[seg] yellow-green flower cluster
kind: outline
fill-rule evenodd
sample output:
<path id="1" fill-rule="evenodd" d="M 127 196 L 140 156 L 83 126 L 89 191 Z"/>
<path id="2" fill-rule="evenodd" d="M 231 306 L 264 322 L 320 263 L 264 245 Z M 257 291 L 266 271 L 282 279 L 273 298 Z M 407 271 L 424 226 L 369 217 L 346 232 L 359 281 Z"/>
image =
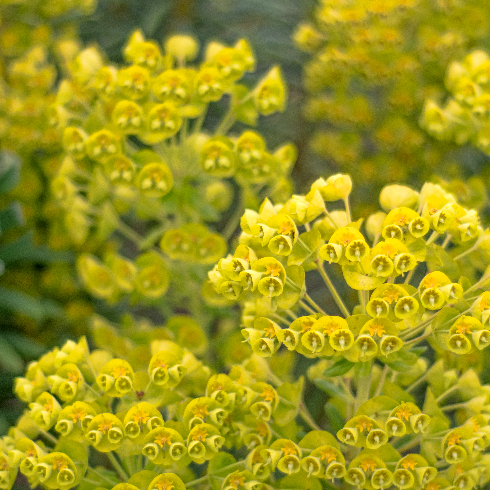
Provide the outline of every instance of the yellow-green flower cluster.
<path id="1" fill-rule="evenodd" d="M 213 263 L 226 252 L 226 240 L 234 231 L 236 213 L 242 213 L 244 202 L 254 202 L 261 193 L 270 192 L 280 195 L 290 190 L 289 173 L 296 158 L 294 145 L 287 144 L 270 153 L 263 137 L 256 132 L 229 133 L 236 120 L 253 126 L 259 115 L 268 115 L 285 109 L 286 87 L 278 67 L 274 67 L 251 89 L 237 82 L 247 73 L 255 70 L 255 58 L 247 42 L 241 39 L 232 47 L 213 42 L 207 45 L 202 63 L 192 64 L 199 51 L 198 43 L 189 36 L 172 36 L 162 46 L 145 38 L 138 30 L 130 38 L 123 52 L 127 64 L 121 67 L 106 64 L 101 53 L 94 47 L 83 50 L 69 64 L 69 77 L 61 82 L 56 99 L 50 108 L 50 123 L 62 132 L 64 158 L 51 184 L 55 204 L 57 229 L 72 239 L 73 244 L 85 252 L 78 259 L 78 269 L 84 285 L 93 295 L 113 302 L 130 293 L 132 301 L 148 298 L 152 301 L 161 297 L 169 288 L 169 274 L 175 281 L 176 291 L 188 292 L 188 275 L 173 272 L 182 267 L 195 277 L 202 274 L 193 266 Z M 232 203 L 236 186 L 227 177 L 233 177 L 239 188 L 240 198 L 235 200 L 236 212 L 222 226 L 224 237 L 208 229 L 203 223 L 218 222 Z M 228 109 L 213 129 L 209 128 L 212 117 L 207 117 L 209 106 L 216 105 L 219 111 L 225 98 L 229 101 Z M 119 251 L 120 244 L 108 244 L 107 240 L 117 236 L 133 243 L 129 250 L 137 249 L 137 254 Z M 190 287 L 190 294 L 199 294 Z"/>
<path id="2" fill-rule="evenodd" d="M 61 82 L 56 100 L 51 109 L 51 122 L 63 131 L 63 144 L 66 156 L 52 185 L 62 211 L 65 226 L 73 236 L 75 243 L 83 244 L 95 227 L 103 227 L 108 217 L 97 215 L 94 206 L 107 207 L 116 215 L 127 215 L 134 211 L 144 219 L 157 219 L 170 225 L 169 215 L 179 211 L 178 219 L 184 223 L 217 220 L 230 201 L 230 192 L 220 178 L 235 176 L 238 183 L 249 192 L 254 192 L 254 184 L 276 188 L 280 179 L 285 180 L 295 157 L 295 149 L 289 144 L 270 155 L 262 137 L 257 133 L 248 131 L 240 135 L 225 136 L 236 120 L 254 125 L 259 114 L 267 115 L 285 109 L 286 88 L 278 67 L 273 68 L 252 90 L 237 82 L 247 73 L 255 69 L 255 59 L 248 43 L 242 39 L 231 47 L 211 42 L 206 49 L 203 62 L 198 65 L 189 64 L 198 55 L 199 47 L 193 37 L 175 36 L 166 41 L 164 51 L 156 42 L 146 40 L 138 30 L 132 36 L 123 51 L 127 64 L 121 67 L 105 64 L 103 57 L 96 48 L 89 48 L 80 53 L 71 64 L 71 77 Z M 205 130 L 208 106 L 226 96 L 230 99 L 229 109 L 213 131 Z"/>
<path id="3" fill-rule="evenodd" d="M 322 480 L 330 480 L 342 488 L 351 485 L 368 490 L 385 488 L 433 490 L 451 488 L 471 489 L 488 481 L 487 469 L 490 462 L 484 452 L 490 444 L 490 420 L 488 386 L 481 385 L 475 372 L 470 369 L 458 378 L 454 371 L 445 370 L 440 360 L 424 374 L 428 386 L 422 411 L 411 396 L 410 371 L 391 380 L 380 378 L 378 388 L 368 386 L 365 400 L 352 411 L 351 403 L 335 436 L 312 422 L 302 403 L 303 378 L 292 384 L 283 382 L 272 373 L 264 359 L 255 355 L 232 367 L 228 374 L 214 374 L 188 350 L 167 339 L 154 339 L 144 354 L 147 361 L 134 364 L 101 349 L 90 351 L 84 337 L 78 343 L 69 341 L 60 349 L 56 348 L 29 366 L 25 377 L 17 379 L 16 394 L 31 407 L 6 436 L 0 439 L 0 489 L 10 490 L 19 471 L 26 477 L 31 487 L 67 490 L 78 485 L 115 490 L 190 488 L 199 485 L 226 490 L 289 488 L 303 488 L 305 484 L 320 486 Z M 309 372 L 310 379 L 319 386 L 336 387 L 336 398 L 352 397 L 351 387 L 322 375 L 314 365 Z M 96 452 L 107 454 L 112 469 L 90 465 Z M 466 414 L 461 423 L 452 423 L 447 414 L 454 411 Z M 313 429 L 303 433 L 295 419 L 299 414 Z M 357 378 L 357 392 L 365 391 L 362 379 Z M 375 367 L 370 375 L 380 376 L 379 368 Z M 409 450 L 420 445 L 421 455 Z"/>
<path id="4" fill-rule="evenodd" d="M 490 58 L 486 52 L 479 50 L 469 54 L 461 61 L 453 61 L 448 67 L 445 80 L 445 85 L 450 95 L 442 106 L 442 94 L 437 98 L 431 98 L 426 100 L 421 118 L 421 124 L 432 136 L 442 141 L 451 141 L 460 145 L 470 142 L 489 155 L 490 141 L 488 136 L 490 124 L 488 105 L 490 98 L 489 82 L 490 66 Z"/>
<path id="5" fill-rule="evenodd" d="M 487 293 L 482 293 L 488 281 L 488 273 L 481 274 L 473 267 L 463 270 L 471 253 L 484 253 L 486 243 L 477 212 L 459 205 L 454 196 L 435 184 L 425 184 L 420 192 L 398 185 L 385 187 L 380 196 L 380 203 L 384 210 L 371 215 L 366 222 L 366 234 L 361 231 L 362 220 L 352 221 L 348 201 L 352 185 L 349 176 L 340 174 L 314 182 L 308 195 L 294 195 L 285 204 L 274 205 L 266 199 L 257 213 L 248 209 L 242 217 L 240 243 L 233 254 L 221 259 L 208 276 L 217 292 L 231 300 L 243 302 L 243 335 L 256 354 L 269 358 L 283 345 L 308 357 L 339 357 L 345 367 L 377 358 L 389 364 L 403 358 L 413 344 L 421 339 L 414 337 L 428 328 L 437 342 L 444 349 L 460 355 L 485 348 L 490 339 L 485 312 Z M 318 289 L 310 295 L 305 283 L 305 272 L 316 268 L 342 315 L 325 311 L 311 296 L 318 297 Z M 326 271 L 339 265 L 344 279 L 342 289 L 350 288 L 358 292 L 359 302 L 350 309 Z M 328 210 L 325 203 L 344 200 L 345 210 Z"/>
<path id="6" fill-rule="evenodd" d="M 299 48 L 311 54 L 311 58 L 304 67 L 304 84 L 310 95 L 305 110 L 306 117 L 314 124 L 315 130 L 310 142 L 313 151 L 323 158 L 351 172 L 356 168 L 362 172 L 363 178 L 376 193 L 383 184 L 408 179 L 419 185 L 449 161 L 451 147 L 428 138 L 420 128 L 418 121 L 426 96 L 437 96 L 443 92 L 443 79 L 447 64 L 454 59 L 485 41 L 490 10 L 489 6 L 476 0 L 461 2 L 440 2 L 429 0 L 389 0 L 382 2 L 375 0 L 323 0 L 318 2 L 314 12 L 314 21 L 300 24 L 295 34 L 295 40 Z M 453 124 L 458 125 L 459 114 L 454 114 Z"/>

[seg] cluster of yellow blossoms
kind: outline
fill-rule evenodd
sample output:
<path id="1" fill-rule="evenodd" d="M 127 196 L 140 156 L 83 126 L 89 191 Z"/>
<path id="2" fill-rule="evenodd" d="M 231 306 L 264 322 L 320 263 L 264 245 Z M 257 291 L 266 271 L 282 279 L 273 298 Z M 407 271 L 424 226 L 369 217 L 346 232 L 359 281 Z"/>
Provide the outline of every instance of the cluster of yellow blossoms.
<path id="1" fill-rule="evenodd" d="M 255 354 L 232 367 L 228 374 L 215 374 L 190 351 L 169 340 L 154 337 L 149 347 L 145 347 L 131 363 L 102 349 L 90 350 L 85 339 L 56 348 L 28 366 L 25 377 L 17 379 L 15 392 L 30 408 L 0 441 L 0 489 L 10 490 L 18 472 L 24 475 L 31 486 L 67 490 L 74 487 L 124 490 L 208 487 L 226 490 L 270 490 L 276 488 L 320 488 L 325 480 L 369 490 L 386 488 L 435 490 L 457 488 L 466 490 L 489 481 L 486 471 L 489 461 L 483 450 L 490 445 L 490 414 L 488 410 L 488 386 L 481 386 L 474 370 L 468 370 L 458 379 L 455 371 L 443 371 L 443 361 L 436 362 L 421 379 L 416 366 L 390 382 L 375 368 L 372 375 L 381 383 L 367 388 L 366 401 L 352 395 L 351 387 L 321 373 L 322 366 L 311 366 L 308 378 L 322 389 L 337 390 L 336 400 L 350 397 L 342 423 L 337 424 L 336 437 L 312 420 L 303 401 L 303 376 L 294 383 L 284 382 L 270 370 L 265 360 Z M 422 411 L 410 392 L 425 379 L 428 384 Z M 91 464 L 101 452 L 109 458 L 111 469 Z M 454 411 L 465 416 L 460 423 L 452 424 L 447 414 Z M 356 379 L 357 393 L 365 390 L 361 379 Z M 409 450 L 420 445 L 420 455 Z M 460 403 L 446 404 L 456 398 Z"/>

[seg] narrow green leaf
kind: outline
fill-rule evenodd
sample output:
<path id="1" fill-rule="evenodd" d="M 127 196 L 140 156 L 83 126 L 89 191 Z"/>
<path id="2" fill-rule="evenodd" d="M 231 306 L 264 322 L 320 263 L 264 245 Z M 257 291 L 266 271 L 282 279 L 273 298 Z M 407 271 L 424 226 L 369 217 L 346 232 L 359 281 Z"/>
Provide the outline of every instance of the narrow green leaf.
<path id="1" fill-rule="evenodd" d="M 343 375 L 347 373 L 347 372 L 356 364 L 344 358 L 341 358 L 323 372 L 323 376 L 327 377 L 335 377 Z"/>

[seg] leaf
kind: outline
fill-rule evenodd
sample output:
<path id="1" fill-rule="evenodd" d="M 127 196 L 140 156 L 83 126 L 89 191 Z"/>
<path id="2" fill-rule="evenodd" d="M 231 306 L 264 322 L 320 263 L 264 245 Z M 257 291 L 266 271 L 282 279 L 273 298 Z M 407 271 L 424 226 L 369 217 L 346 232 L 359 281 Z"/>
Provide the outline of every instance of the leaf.
<path id="1" fill-rule="evenodd" d="M 301 448 L 310 449 L 314 449 L 320 446 L 325 445 L 330 445 L 336 448 L 339 448 L 339 444 L 333 435 L 326 431 L 320 430 L 311 430 L 298 444 Z"/>
<path id="2" fill-rule="evenodd" d="M 225 467 L 235 463 L 236 459 L 230 454 L 225 452 L 219 452 L 211 459 L 208 466 L 207 473 L 210 477 L 209 480 L 213 489 L 214 490 L 221 490 L 222 482 L 222 478 L 213 478 L 212 475 L 217 474 Z M 220 477 L 225 477 L 227 473 L 222 472 Z"/>
<path id="3" fill-rule="evenodd" d="M 407 246 L 409 253 L 413 255 L 417 260 L 418 262 L 422 262 L 426 260 L 427 248 L 425 241 L 422 239 L 418 239 L 407 245 Z"/>
<path id="4" fill-rule="evenodd" d="M 407 372 L 411 370 L 412 369 L 412 365 L 407 363 L 403 360 L 399 359 L 396 359 L 392 361 L 387 358 L 388 357 L 384 357 L 380 359 L 392 369 L 395 371 L 400 372 Z"/>
<path id="5" fill-rule="evenodd" d="M 347 373 L 355 365 L 356 364 L 344 358 L 341 358 L 328 368 L 323 371 L 322 375 L 328 378 L 331 377 L 335 377 L 343 375 Z"/>
<path id="6" fill-rule="evenodd" d="M 2 194 L 11 191 L 18 183 L 20 179 L 20 160 L 16 154 L 3 150 L 0 153 L 0 194 Z"/>
<path id="7" fill-rule="evenodd" d="M 355 336 L 357 336 L 362 328 L 365 324 L 365 323 L 371 319 L 372 318 L 368 316 L 363 314 L 356 314 L 348 317 L 346 320 L 348 324 L 349 328 L 354 335 Z"/>
<path id="8" fill-rule="evenodd" d="M 0 350 L 1 354 L 0 359 L 0 364 L 6 372 L 14 374 L 21 374 L 24 370 L 24 363 L 22 358 L 15 350 L 6 339 L 0 337 Z"/>
<path id="9" fill-rule="evenodd" d="M 63 310 L 55 303 L 49 300 L 40 300 L 32 297 L 22 292 L 10 289 L 0 287 L 0 308 L 18 313 L 21 313 L 39 322 L 40 322 L 49 317 L 61 317 L 63 314 Z"/>
<path id="10" fill-rule="evenodd" d="M 19 353 L 28 358 L 36 358 L 41 356 L 46 350 L 45 346 L 35 340 L 25 336 L 25 335 L 13 333 L 7 333 L 3 335 L 4 339 L 8 341 Z"/>
<path id="11" fill-rule="evenodd" d="M 36 245 L 33 240 L 33 232 L 30 231 L 11 243 L 4 244 L 4 245 L 0 247 L 0 257 L 6 264 L 21 260 L 26 260 L 32 262 L 38 262 L 42 263 L 51 262 L 66 262 L 71 260 L 73 256 L 70 252 L 56 252 L 51 250 L 45 246 L 40 247 Z"/>
<path id="12" fill-rule="evenodd" d="M 322 484 L 318 478 L 314 476 L 308 476 L 304 470 L 300 470 L 300 472 L 285 477 L 279 480 L 274 486 L 278 485 L 278 489 L 290 489 L 313 490 L 322 490 Z"/>
<path id="13" fill-rule="evenodd" d="M 258 117 L 259 114 L 254 102 L 253 97 L 247 97 L 249 91 L 247 87 L 243 85 L 235 85 L 232 89 L 232 105 L 235 117 L 239 121 L 251 126 L 256 126 Z"/>
<path id="14" fill-rule="evenodd" d="M 345 421 L 338 409 L 332 404 L 329 402 L 326 403 L 324 408 L 329 422 L 333 430 L 336 432 L 343 428 Z"/>
<path id="15" fill-rule="evenodd" d="M 392 410 L 397 407 L 399 403 L 395 400 L 390 397 L 386 396 L 377 396 L 368 400 L 362 404 L 356 412 L 354 416 L 362 415 L 366 415 L 370 416 L 379 412 L 388 410 Z"/>
<path id="16" fill-rule="evenodd" d="M 0 211 L 0 233 L 4 233 L 14 228 L 18 227 L 23 226 L 25 222 L 21 206 L 18 202 L 11 202 L 7 207 Z"/>
<path id="17" fill-rule="evenodd" d="M 304 295 L 305 287 L 305 272 L 302 266 L 292 265 L 286 268 L 286 274 L 287 280 L 282 293 L 277 299 L 277 306 L 283 309 L 288 309 L 295 305 Z"/>
<path id="18" fill-rule="evenodd" d="M 357 271 L 357 266 L 344 266 L 342 269 L 344 277 L 348 285 L 352 288 L 356 290 L 372 290 L 381 285 L 386 281 L 386 277 L 375 277 L 366 275 L 361 273 Z"/>
<path id="19" fill-rule="evenodd" d="M 318 378 L 313 380 L 314 384 L 323 391 L 328 394 L 332 397 L 337 397 L 342 399 L 346 402 L 350 402 L 350 398 L 342 388 L 329 381 L 324 379 Z"/>
<path id="20" fill-rule="evenodd" d="M 453 282 L 457 282 L 460 276 L 460 271 L 456 263 L 446 251 L 440 246 L 432 243 L 427 249 L 427 254 L 426 259 L 428 270 L 429 272 L 440 271 L 447 275 Z"/>
<path id="21" fill-rule="evenodd" d="M 280 400 L 278 405 L 274 413 L 274 417 L 275 421 L 279 426 L 283 426 L 291 422 L 297 415 L 299 411 L 299 405 L 301 404 L 304 382 L 304 377 L 302 376 L 294 383 L 284 383 L 277 388 L 277 392 L 284 400 Z"/>
<path id="22" fill-rule="evenodd" d="M 315 229 L 306 232 L 299 235 L 298 239 L 294 245 L 290 255 L 288 257 L 288 265 L 300 265 L 311 262 L 315 257 L 321 241 L 321 233 Z"/>

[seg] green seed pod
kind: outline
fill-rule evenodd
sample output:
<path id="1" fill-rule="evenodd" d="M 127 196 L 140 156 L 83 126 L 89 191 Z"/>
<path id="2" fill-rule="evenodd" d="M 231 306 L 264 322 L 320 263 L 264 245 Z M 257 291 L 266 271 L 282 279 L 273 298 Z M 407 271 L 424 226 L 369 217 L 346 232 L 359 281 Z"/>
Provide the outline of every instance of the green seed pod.
<path id="1" fill-rule="evenodd" d="M 88 137 L 87 133 L 83 130 L 79 128 L 70 126 L 64 129 L 62 140 L 62 143 L 65 150 L 74 160 L 80 160 L 85 157 L 86 153 L 86 144 Z"/>
<path id="2" fill-rule="evenodd" d="M 279 459 L 277 465 L 277 469 L 282 472 L 290 475 L 299 472 L 301 468 L 301 464 L 300 460 L 297 456 L 293 455 L 288 455 Z"/>
<path id="3" fill-rule="evenodd" d="M 359 468 L 351 468 L 349 469 L 348 469 L 344 477 L 344 478 L 346 482 L 359 488 L 362 488 L 365 484 L 366 480 L 365 473 Z"/>
<path id="4" fill-rule="evenodd" d="M 341 462 L 333 461 L 326 467 L 325 476 L 325 478 L 328 478 L 333 480 L 338 478 L 342 478 L 345 475 L 346 471 L 345 464 Z"/>
<path id="5" fill-rule="evenodd" d="M 132 184 L 136 174 L 136 168 L 134 164 L 130 159 L 123 155 L 117 155 L 108 160 L 104 168 L 112 185 L 128 185 Z"/>
<path id="6" fill-rule="evenodd" d="M 387 317 L 390 311 L 390 308 L 388 302 L 381 298 L 373 298 L 367 303 L 366 308 L 367 313 L 372 317 Z"/>
<path id="7" fill-rule="evenodd" d="M 354 427 L 348 428 L 344 427 L 337 432 L 337 438 L 342 442 L 345 444 L 351 445 L 355 445 L 358 439 L 359 434 L 359 430 L 358 429 Z"/>
<path id="8" fill-rule="evenodd" d="M 178 132 L 182 124 L 182 118 L 179 109 L 169 102 L 156 105 L 149 111 L 146 118 L 147 122 L 146 132 L 141 135 L 141 139 L 147 144 L 151 145 L 169 138 Z"/>
<path id="9" fill-rule="evenodd" d="M 370 449 L 376 449 L 388 442 L 388 434 L 384 430 L 380 429 L 373 429 L 369 431 L 369 432 L 366 438 L 366 447 Z"/>
<path id="10" fill-rule="evenodd" d="M 99 70 L 94 77 L 92 81 L 92 85 L 100 96 L 105 99 L 109 99 L 112 98 L 116 90 L 117 84 L 118 73 L 116 68 L 112 66 L 102 66 Z"/>
<path id="11" fill-rule="evenodd" d="M 389 224 L 385 226 L 384 227 L 382 231 L 382 237 L 386 239 L 392 239 L 403 240 L 403 236 L 404 236 L 402 228 L 395 224 Z"/>
<path id="12" fill-rule="evenodd" d="M 261 357 L 270 357 L 276 353 L 280 345 L 281 344 L 273 339 L 265 338 L 258 338 L 258 339 L 251 341 L 251 345 L 253 352 Z"/>
<path id="13" fill-rule="evenodd" d="M 143 67 L 134 65 L 127 68 L 121 69 L 118 73 L 118 80 L 117 82 L 120 90 L 124 97 L 134 100 L 142 99 L 144 97 L 148 94 L 150 87 L 150 75 L 148 70 Z"/>
<path id="14" fill-rule="evenodd" d="M 233 151 L 233 144 L 230 139 L 222 136 L 216 136 L 205 143 L 202 148 L 200 154 L 200 161 L 201 167 L 205 172 L 217 177 L 228 177 L 234 174 L 235 168 L 235 155 Z"/>
<path id="15" fill-rule="evenodd" d="M 372 273 L 379 277 L 379 276 L 383 277 L 387 277 L 391 275 L 394 269 L 394 265 L 392 260 L 388 257 L 383 255 L 376 255 L 371 261 L 371 269 Z"/>
<path id="16" fill-rule="evenodd" d="M 340 351 L 341 352 L 349 350 L 353 346 L 355 339 L 353 334 L 350 330 L 346 329 L 338 329 L 331 334 L 329 338 L 329 342 L 331 347 L 336 351 Z"/>
<path id="17" fill-rule="evenodd" d="M 370 335 L 364 335 L 359 335 L 355 341 L 353 347 L 358 354 L 360 362 L 366 362 L 376 356 L 378 352 L 378 345 Z"/>
<path id="18" fill-rule="evenodd" d="M 428 288 L 423 291 L 420 297 L 421 302 L 424 307 L 430 310 L 436 310 L 442 308 L 446 302 L 446 299 L 439 288 Z"/>
<path id="19" fill-rule="evenodd" d="M 153 252 L 147 252 L 137 258 L 135 263 L 138 270 L 135 281 L 135 289 L 143 296 L 150 299 L 157 299 L 161 297 L 167 292 L 169 285 L 169 274 L 165 263 L 160 256 Z"/>
<path id="20" fill-rule="evenodd" d="M 133 390 L 132 385 L 134 377 L 134 373 L 131 366 L 128 362 L 121 359 L 113 359 L 106 364 L 101 370 L 99 376 L 95 379 L 100 389 L 110 396 L 117 397 L 121 397 Z"/>
<path id="21" fill-rule="evenodd" d="M 207 67 L 203 67 L 198 73 L 195 79 L 196 95 L 199 101 L 203 103 L 206 103 L 218 101 L 222 96 L 226 87 L 225 81 L 217 68 L 209 66 Z"/>
<path id="22" fill-rule="evenodd" d="M 416 238 L 420 238 L 424 236 L 428 232 L 430 228 L 430 224 L 428 220 L 423 217 L 417 217 L 412 220 L 409 225 L 409 230 L 412 235 Z"/>
<path id="23" fill-rule="evenodd" d="M 381 489 L 389 487 L 393 483 L 394 475 L 390 471 L 385 468 L 380 468 L 373 471 L 371 478 L 371 483 L 374 489 Z"/>
<path id="24" fill-rule="evenodd" d="M 447 447 L 444 452 L 444 457 L 447 463 L 451 464 L 455 464 L 464 461 L 467 457 L 467 453 L 465 449 L 461 446 L 456 444 L 457 445 L 452 445 Z"/>
<path id="25" fill-rule="evenodd" d="M 108 130 L 104 129 L 91 134 L 86 141 L 86 150 L 89 157 L 102 164 L 106 164 L 110 159 L 121 152 L 121 143 L 119 135 L 117 135 Z"/>
<path id="26" fill-rule="evenodd" d="M 454 302 L 459 299 L 462 299 L 464 294 L 463 289 L 461 285 L 457 283 L 453 283 L 445 286 L 439 287 L 440 291 L 445 295 L 446 301 L 450 302 Z"/>
<path id="27" fill-rule="evenodd" d="M 345 250 L 345 255 L 347 259 L 353 262 L 359 262 L 363 260 L 363 259 L 369 255 L 370 249 L 366 242 L 363 240 L 353 240 L 348 245 Z"/>
<path id="28" fill-rule="evenodd" d="M 124 438 L 122 422 L 114 415 L 110 413 L 103 413 L 94 417 L 88 426 L 85 437 L 89 443 L 95 447 L 98 451 L 105 452 L 116 450 L 122 443 Z"/>
<path id="29" fill-rule="evenodd" d="M 136 184 L 139 190 L 146 196 L 152 198 L 160 198 L 167 194 L 173 188 L 173 177 L 171 172 L 167 165 L 162 161 L 157 161 L 159 162 L 148 163 L 139 171 Z"/>
<path id="30" fill-rule="evenodd" d="M 337 244 L 329 243 L 324 245 L 320 248 L 319 253 L 320 257 L 330 263 L 338 263 L 342 257 L 342 246 Z"/>
<path id="31" fill-rule="evenodd" d="M 152 91 L 155 96 L 162 102 L 170 102 L 176 105 L 181 105 L 186 103 L 189 101 L 193 91 L 192 80 L 195 75 L 194 71 L 183 69 L 179 69 L 175 70 L 166 70 L 153 80 Z"/>
<path id="32" fill-rule="evenodd" d="M 394 260 L 394 265 L 396 273 L 403 275 L 413 269 L 417 266 L 417 259 L 411 254 L 407 253 L 403 253 L 397 255 Z"/>
<path id="33" fill-rule="evenodd" d="M 297 346 L 301 336 L 300 332 L 290 329 L 282 329 L 277 335 L 278 339 L 284 344 L 289 351 L 295 350 Z"/>
<path id="34" fill-rule="evenodd" d="M 301 469 L 308 473 L 308 477 L 313 476 L 321 477 L 323 475 L 324 471 L 320 458 L 318 457 L 307 456 L 300 461 Z"/>
<path id="35" fill-rule="evenodd" d="M 78 484 L 78 475 L 76 467 L 74 463 L 66 454 L 59 452 L 53 452 L 48 455 L 42 457 L 39 462 L 35 467 L 34 470 L 38 479 L 46 488 L 53 489 L 59 489 L 66 490 L 73 487 Z"/>
<path id="36" fill-rule="evenodd" d="M 123 100 L 117 103 L 112 112 L 112 120 L 114 125 L 124 134 L 137 134 L 142 130 L 143 122 L 143 109 L 135 101 Z"/>
<path id="37" fill-rule="evenodd" d="M 416 314 L 419 308 L 419 304 L 417 300 L 410 296 L 404 296 L 397 301 L 394 309 L 394 313 L 396 317 L 403 320 L 412 316 Z"/>
<path id="38" fill-rule="evenodd" d="M 304 347 L 310 352 L 314 354 L 318 353 L 324 348 L 325 342 L 325 335 L 317 331 L 311 330 L 304 333 L 301 337 L 301 342 Z"/>
<path id="39" fill-rule="evenodd" d="M 426 427 L 427 427 L 430 422 L 431 418 L 428 415 L 420 413 L 419 414 L 415 414 L 410 416 L 409 418 L 410 424 L 412 428 L 415 433 L 422 432 L 423 434 Z"/>
<path id="40" fill-rule="evenodd" d="M 44 392 L 32 403 L 29 406 L 31 410 L 30 415 L 32 419 L 41 430 L 47 431 L 56 424 L 57 419 L 61 411 L 61 407 L 57 400 L 49 392 Z"/>
<path id="41" fill-rule="evenodd" d="M 400 489 L 407 489 L 411 487 L 415 484 L 415 479 L 413 474 L 409 470 L 402 468 L 398 468 L 393 474 L 393 484 L 397 486 Z"/>
<path id="42" fill-rule="evenodd" d="M 476 330 L 471 333 L 473 342 L 477 348 L 478 350 L 482 350 L 487 347 L 490 343 L 490 332 L 487 330 Z"/>
<path id="43" fill-rule="evenodd" d="M 396 417 L 391 416 L 393 417 L 389 417 L 385 425 L 385 429 L 388 434 L 394 437 L 402 437 L 406 432 L 406 427 L 402 420 Z"/>
<path id="44" fill-rule="evenodd" d="M 403 341 L 399 337 L 391 335 L 384 335 L 381 339 L 379 348 L 382 355 L 388 356 L 388 355 L 393 353 L 399 350 L 403 347 Z"/>
<path id="45" fill-rule="evenodd" d="M 238 139 L 236 143 L 236 152 L 239 163 L 244 166 L 256 164 L 262 160 L 266 147 L 265 141 L 261 135 L 253 131 L 245 131 Z"/>

